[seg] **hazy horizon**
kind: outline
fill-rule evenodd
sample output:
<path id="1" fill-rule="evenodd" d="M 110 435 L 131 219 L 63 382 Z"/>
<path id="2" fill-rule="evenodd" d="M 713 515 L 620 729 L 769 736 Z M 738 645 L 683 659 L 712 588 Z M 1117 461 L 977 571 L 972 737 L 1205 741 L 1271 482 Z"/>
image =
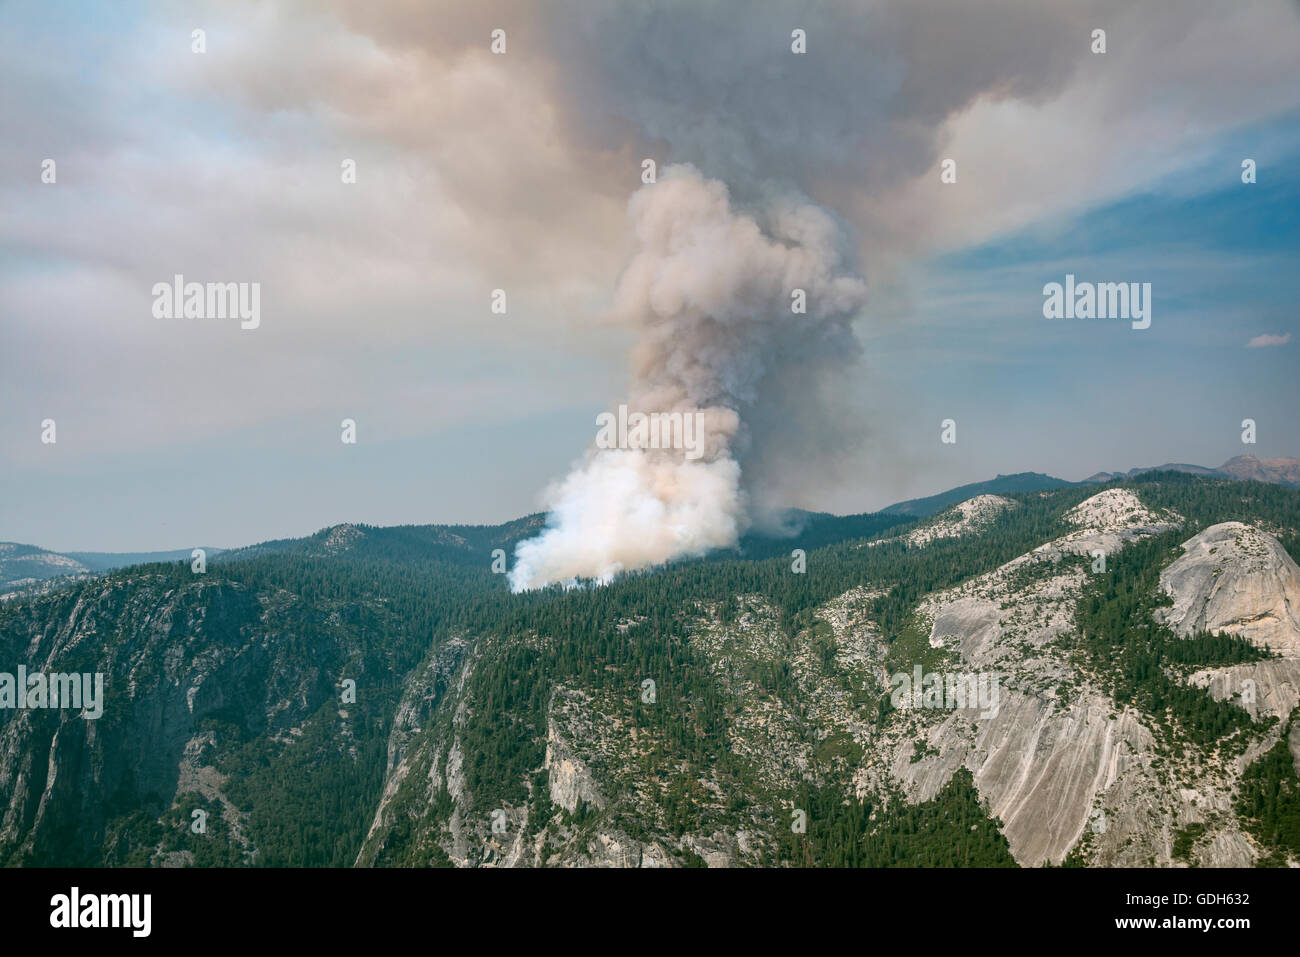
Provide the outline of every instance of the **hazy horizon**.
<path id="1" fill-rule="evenodd" d="M 44 542 L 4 539 L 1 543 L 39 546 L 55 553 L 114 554 L 156 553 L 182 551 L 196 547 L 232 550 L 277 540 L 305 538 L 331 527 L 350 524 L 377 527 L 420 526 L 469 526 L 494 527 L 535 515 L 545 514 L 545 510 L 535 509 L 504 517 L 479 521 L 452 519 L 441 520 L 374 522 L 343 518 L 310 528 L 238 542 L 197 541 L 190 543 L 130 549 L 118 548 L 83 547 L 75 544 L 64 547 L 54 547 Z M 877 512 L 896 504 L 918 499 L 923 499 L 965 486 L 990 481 L 1002 476 L 1033 473 L 1077 483 L 1103 472 L 1126 472 L 1133 468 L 1140 469 L 1155 468 L 1159 466 L 1141 465 L 1127 468 L 1099 469 L 1076 478 L 1072 478 L 1034 469 L 1007 472 L 961 481 L 955 485 L 936 488 L 900 499 L 891 500 L 877 507 L 855 512 L 832 512 L 826 509 L 802 508 L 808 512 L 845 516 Z M 1213 469 L 1225 463 L 1227 459 L 1214 465 L 1174 459 L 1161 465 L 1198 465 Z M 1300 458 L 1296 456 L 1255 456 L 1259 458 Z"/>

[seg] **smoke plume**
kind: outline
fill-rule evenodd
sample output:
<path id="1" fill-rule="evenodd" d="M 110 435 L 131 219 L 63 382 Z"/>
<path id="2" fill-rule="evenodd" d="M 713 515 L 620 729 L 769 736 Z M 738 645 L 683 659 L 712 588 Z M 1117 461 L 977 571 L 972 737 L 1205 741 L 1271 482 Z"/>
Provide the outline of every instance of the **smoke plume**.
<path id="1" fill-rule="evenodd" d="M 628 205 L 635 248 L 613 295 L 612 318 L 638 330 L 627 405 L 632 412 L 699 415 L 703 444 L 690 455 L 683 448 L 653 448 L 634 437 L 619 448 L 593 447 L 567 477 L 547 491 L 548 528 L 538 537 L 519 544 L 509 582 L 515 591 L 584 579 L 606 582 L 617 574 L 735 544 L 763 503 L 754 499 L 763 477 L 747 467 L 773 457 L 773 445 L 794 440 L 791 424 L 807 422 L 811 408 L 822 401 L 825 383 L 838 377 L 860 355 L 850 322 L 865 300 L 866 283 L 846 265 L 844 234 L 830 214 L 805 199 L 786 195 L 767 198 L 753 211 L 735 209 L 726 185 L 682 164 L 667 168 L 657 183 L 639 189 Z M 801 298 L 807 311 L 795 310 Z"/>

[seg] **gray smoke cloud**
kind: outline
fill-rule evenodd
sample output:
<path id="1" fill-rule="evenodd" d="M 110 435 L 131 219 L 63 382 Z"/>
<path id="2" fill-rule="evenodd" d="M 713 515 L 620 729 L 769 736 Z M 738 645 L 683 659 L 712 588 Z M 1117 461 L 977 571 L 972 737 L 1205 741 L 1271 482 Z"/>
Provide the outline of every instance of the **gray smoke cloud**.
<path id="1" fill-rule="evenodd" d="M 860 438 L 854 417 L 836 408 L 838 391 L 862 353 L 851 326 L 866 299 L 866 284 L 848 251 L 856 245 L 839 218 L 807 197 L 882 192 L 933 163 L 941 124 L 979 97 L 1045 99 L 1065 84 L 1083 49 L 1084 15 L 1006 1 L 978 11 L 930 4 L 803 3 L 782 7 L 701 0 L 607 5 L 568 0 L 530 29 L 566 67 L 554 76 L 561 117 L 572 139 L 594 152 L 621 142 L 660 160 L 685 162 L 633 196 L 628 209 L 636 248 L 617 285 L 612 314 L 638 330 L 628 405 L 641 412 L 703 412 L 709 446 L 698 460 L 664 448 L 593 448 L 568 476 L 547 491 L 548 529 L 518 546 L 510 583 L 515 591 L 579 579 L 607 581 L 617 574 L 733 545 L 752 524 L 774 525 L 803 477 L 830 470 Z M 792 313 L 791 294 L 798 287 L 808 294 L 807 315 Z M 805 31 L 809 54 L 791 52 L 794 29 Z"/>
<path id="2" fill-rule="evenodd" d="M 579 466 L 548 493 L 549 523 L 543 535 L 519 544 L 509 582 L 515 591 L 579 579 L 607 581 L 619 573 L 734 544 L 751 522 L 751 483 L 747 483 L 746 462 L 758 460 L 782 440 L 782 413 L 802 419 L 823 392 L 806 384 L 839 377 L 860 353 L 850 322 L 866 300 L 866 282 L 846 264 L 844 232 L 826 210 L 791 196 L 774 198 L 752 213 L 735 209 L 725 184 L 684 165 L 667 168 L 660 181 L 633 194 L 628 211 L 636 248 L 615 289 L 611 318 L 634 327 L 640 336 L 633 356 L 629 408 L 644 413 L 700 414 L 703 443 L 693 456 L 682 448 L 593 448 Z M 795 311 L 796 296 L 806 301 L 806 311 Z"/>
<path id="3" fill-rule="evenodd" d="M 576 0 L 561 0 L 538 26 L 553 54 L 566 65 L 555 77 L 569 130 L 593 149 L 607 149 L 618 140 L 631 141 L 663 158 L 692 163 L 748 200 L 769 183 L 791 184 L 811 196 L 818 187 L 876 193 L 892 188 L 933 164 L 940 125 L 978 100 L 1046 101 L 1061 90 L 1087 54 L 1088 29 L 1118 4 L 1105 0 L 1085 5 L 1024 0 L 996 0 L 974 6 L 942 0 L 889 1 L 821 0 L 755 4 L 730 0 L 637 0 L 616 4 Z M 806 37 L 807 53 L 792 54 L 792 32 L 797 29 Z"/>

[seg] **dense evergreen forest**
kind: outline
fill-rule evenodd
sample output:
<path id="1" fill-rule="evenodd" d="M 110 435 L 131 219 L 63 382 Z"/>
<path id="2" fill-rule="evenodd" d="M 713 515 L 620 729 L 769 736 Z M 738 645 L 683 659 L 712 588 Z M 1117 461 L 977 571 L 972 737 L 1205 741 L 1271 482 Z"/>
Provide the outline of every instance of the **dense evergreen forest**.
<path id="1" fill-rule="evenodd" d="M 969 771 L 962 767 L 932 800 L 909 805 L 900 794 L 894 794 L 885 807 L 845 797 L 839 787 L 803 788 L 796 805 L 808 812 L 807 833 L 780 830 L 779 852 L 771 863 L 791 863 L 800 866 L 864 867 L 1017 867 L 997 822 L 983 808 Z"/>
<path id="2" fill-rule="evenodd" d="M 189 792 L 173 808 L 169 795 L 126 788 L 105 800 L 111 811 L 88 851 L 76 820 L 62 842 L 37 849 L 53 863 L 144 863 L 154 847 L 192 852 L 195 864 L 352 865 L 381 793 L 394 717 L 407 678 L 453 637 L 467 639 L 476 658 L 461 694 L 474 703 L 460 729 L 467 789 L 486 805 L 539 807 L 548 702 L 557 685 L 579 687 L 597 698 L 625 700 L 624 715 L 650 749 L 644 767 L 665 782 L 659 825 L 680 836 L 706 820 L 690 775 L 678 776 L 674 767 L 708 767 L 741 805 L 757 790 L 751 767 L 725 745 L 736 707 L 688 637 L 703 609 L 713 609 L 724 624 L 738 614 L 738 596 L 759 596 L 778 610 L 781 630 L 790 641 L 824 642 L 818 606 L 856 587 L 870 586 L 869 614 L 903 660 L 915 652 L 908 639 L 920 598 L 994 569 L 1069 530 L 1063 513 L 1099 491 L 1092 486 L 1008 494 L 1017 503 L 978 534 L 912 547 L 894 537 L 916 526 L 910 515 L 801 516 L 802 531 L 787 538 L 749 536 L 736 550 L 625 577 L 604 587 L 553 588 L 512 596 L 490 554 L 536 532 L 537 517 L 497 528 L 367 528 L 345 552 L 329 552 L 326 534 L 234 552 L 210 564 L 200 589 L 187 563 L 141 566 L 73 585 L 46 597 L 0 604 L 0 653 L 18 661 L 32 640 L 93 605 L 99 643 L 77 643 L 62 666 L 93 670 L 104 645 L 137 640 L 125 632 L 128 607 L 144 594 L 175 597 L 179 630 L 201 620 L 203 641 L 233 643 L 274 624 L 278 660 L 308 663 L 315 671 L 304 722 L 292 737 L 268 725 L 265 699 L 236 692 L 201 718 L 210 762 L 226 776 L 225 795 L 245 816 L 240 844 L 215 801 Z M 1176 637 L 1153 621 L 1159 570 L 1178 555 L 1178 544 L 1210 524 L 1234 519 L 1273 527 L 1293 557 L 1300 555 L 1300 492 L 1276 486 L 1214 480 L 1165 471 L 1126 482 L 1151 509 L 1171 509 L 1185 520 L 1181 529 L 1128 545 L 1089 586 L 1077 610 L 1073 654 L 1116 698 L 1150 715 L 1173 744 L 1239 748 L 1262 730 L 1239 708 L 1175 680 L 1193 668 L 1257 660 L 1264 653 L 1231 636 Z M 847 797 L 842 784 L 808 784 L 801 793 L 770 795 L 775 862 L 837 866 L 1012 865 L 1006 844 L 962 771 L 929 803 L 861 802 Z M 1241 806 L 1271 843 L 1295 851 L 1300 814 L 1278 747 L 1247 774 Z M 761 683 L 769 694 L 796 694 L 788 665 L 766 672 Z M 274 689 L 278 679 L 268 661 L 244 680 L 248 688 Z M 644 707 L 635 692 L 646 674 L 656 677 L 658 706 Z M 126 716 L 103 719 L 104 736 L 140 734 Z M 336 685 L 346 677 L 358 681 L 358 700 L 341 710 Z M 806 832 L 792 833 L 784 816 L 795 806 L 809 811 Z M 207 811 L 208 832 L 195 836 L 186 825 L 196 809 Z M 807 572 L 793 573 L 791 550 L 807 551 Z M 445 855 L 411 851 L 410 862 L 445 863 Z M 889 721 L 871 693 L 867 713 Z M 389 850 L 402 861 L 400 826 Z M 819 650 L 829 667 L 834 648 Z"/>

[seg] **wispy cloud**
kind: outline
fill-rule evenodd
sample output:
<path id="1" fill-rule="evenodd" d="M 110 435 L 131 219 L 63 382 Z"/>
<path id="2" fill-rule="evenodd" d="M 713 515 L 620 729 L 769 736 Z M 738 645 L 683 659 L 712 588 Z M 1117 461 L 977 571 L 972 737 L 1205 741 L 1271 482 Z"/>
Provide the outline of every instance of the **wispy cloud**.
<path id="1" fill-rule="evenodd" d="M 1254 348 L 1280 346 L 1287 344 L 1291 338 L 1290 332 L 1281 335 L 1263 334 L 1253 337 L 1246 345 L 1247 348 Z"/>

